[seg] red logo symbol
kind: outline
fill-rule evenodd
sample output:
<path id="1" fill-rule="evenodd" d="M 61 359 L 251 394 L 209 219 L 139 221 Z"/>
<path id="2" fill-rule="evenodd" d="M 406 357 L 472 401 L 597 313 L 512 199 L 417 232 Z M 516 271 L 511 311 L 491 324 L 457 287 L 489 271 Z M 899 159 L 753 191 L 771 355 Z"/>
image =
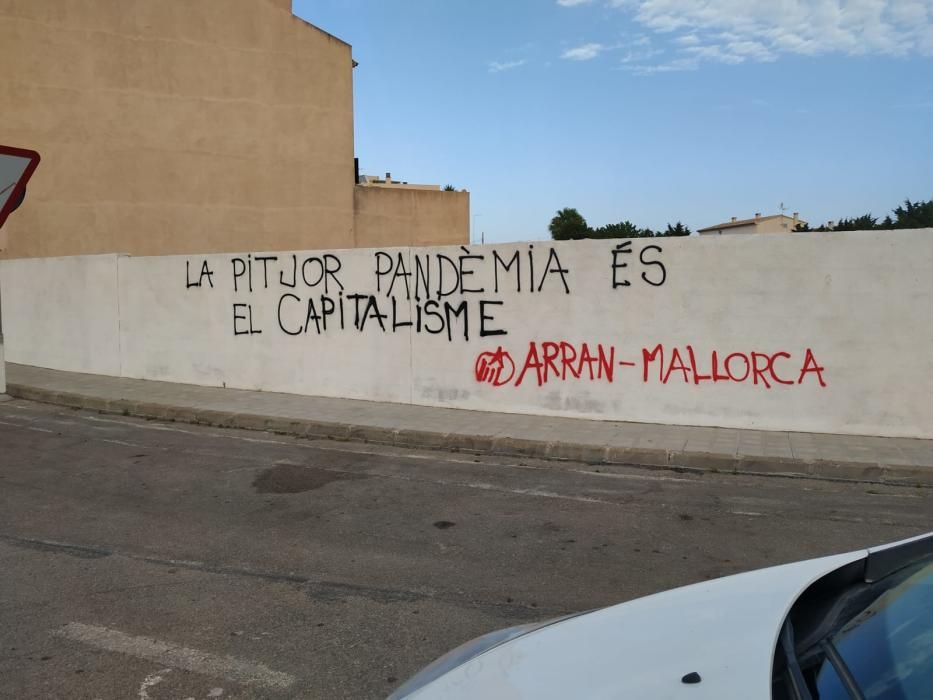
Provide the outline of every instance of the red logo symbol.
<path id="1" fill-rule="evenodd" d="M 510 383 L 515 373 L 515 364 L 510 354 L 499 346 L 495 352 L 483 352 L 477 357 L 474 369 L 476 380 L 482 383 L 488 383 L 494 386 L 500 386 Z"/>

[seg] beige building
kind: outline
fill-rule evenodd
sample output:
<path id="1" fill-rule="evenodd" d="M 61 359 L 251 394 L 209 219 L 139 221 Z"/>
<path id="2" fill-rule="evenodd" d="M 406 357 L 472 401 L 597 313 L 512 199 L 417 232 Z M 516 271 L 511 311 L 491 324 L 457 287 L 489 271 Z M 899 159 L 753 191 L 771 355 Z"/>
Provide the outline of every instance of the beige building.
<path id="1" fill-rule="evenodd" d="M 31 181 L 25 203 L 6 223 L 4 258 L 122 252 L 139 255 L 402 245 L 460 244 L 469 242 L 469 194 L 435 189 L 363 187 L 355 184 L 352 62 L 351 46 L 292 15 L 291 0 L 3 0 L 0 7 L 0 102 L 3 106 L 2 143 L 38 151 L 43 159 Z"/>
<path id="2" fill-rule="evenodd" d="M 432 184 L 417 184 L 396 180 L 392 178 L 391 173 L 386 173 L 384 178 L 368 175 L 360 175 L 358 179 L 358 184 L 362 186 L 383 187 L 389 187 L 407 189 L 424 190 L 437 191 L 441 190 L 440 185 Z"/>
<path id="3" fill-rule="evenodd" d="M 733 216 L 730 221 L 721 223 L 698 230 L 699 235 L 744 234 L 758 234 L 790 233 L 794 231 L 799 224 L 807 224 L 804 220 L 800 219 L 798 213 L 794 212 L 792 216 L 782 214 L 766 216 L 756 213 L 753 218 L 739 220 Z"/>

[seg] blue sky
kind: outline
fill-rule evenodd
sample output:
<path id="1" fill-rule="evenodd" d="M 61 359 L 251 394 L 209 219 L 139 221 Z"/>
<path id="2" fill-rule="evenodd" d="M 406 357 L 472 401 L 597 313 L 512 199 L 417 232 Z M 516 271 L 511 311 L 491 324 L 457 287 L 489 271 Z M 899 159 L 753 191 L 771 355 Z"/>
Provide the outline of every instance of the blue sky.
<path id="1" fill-rule="evenodd" d="M 356 148 L 362 172 L 469 189 L 477 234 L 484 230 L 487 242 L 546 238 L 549 220 L 560 207 L 576 206 L 593 226 L 627 219 L 656 229 L 679 219 L 694 229 L 756 212 L 777 213 L 780 203 L 813 223 L 869 212 L 882 217 L 903 199 L 933 199 L 933 0 L 398 0 L 294 0 L 295 14 L 350 43 L 359 66 L 354 72 Z"/>

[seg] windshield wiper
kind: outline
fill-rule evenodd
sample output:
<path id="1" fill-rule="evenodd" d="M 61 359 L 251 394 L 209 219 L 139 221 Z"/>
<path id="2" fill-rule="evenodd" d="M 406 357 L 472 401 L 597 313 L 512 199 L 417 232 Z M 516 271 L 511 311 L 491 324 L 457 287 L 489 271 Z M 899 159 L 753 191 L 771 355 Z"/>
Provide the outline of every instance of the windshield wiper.
<path id="1" fill-rule="evenodd" d="M 849 694 L 852 700 L 866 700 L 853 675 L 844 660 L 830 640 L 823 640 L 820 645 L 827 659 L 835 670 L 838 677 L 843 686 Z"/>

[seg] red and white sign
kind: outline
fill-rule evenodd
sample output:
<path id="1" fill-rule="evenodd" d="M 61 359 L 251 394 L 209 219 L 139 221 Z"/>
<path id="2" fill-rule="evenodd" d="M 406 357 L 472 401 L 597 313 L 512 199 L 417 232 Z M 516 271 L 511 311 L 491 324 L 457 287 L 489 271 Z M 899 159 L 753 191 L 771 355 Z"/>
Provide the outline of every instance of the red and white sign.
<path id="1" fill-rule="evenodd" d="M 0 145 L 0 228 L 5 223 L 7 216 L 21 204 L 25 195 L 26 185 L 39 163 L 40 157 L 36 151 Z"/>

